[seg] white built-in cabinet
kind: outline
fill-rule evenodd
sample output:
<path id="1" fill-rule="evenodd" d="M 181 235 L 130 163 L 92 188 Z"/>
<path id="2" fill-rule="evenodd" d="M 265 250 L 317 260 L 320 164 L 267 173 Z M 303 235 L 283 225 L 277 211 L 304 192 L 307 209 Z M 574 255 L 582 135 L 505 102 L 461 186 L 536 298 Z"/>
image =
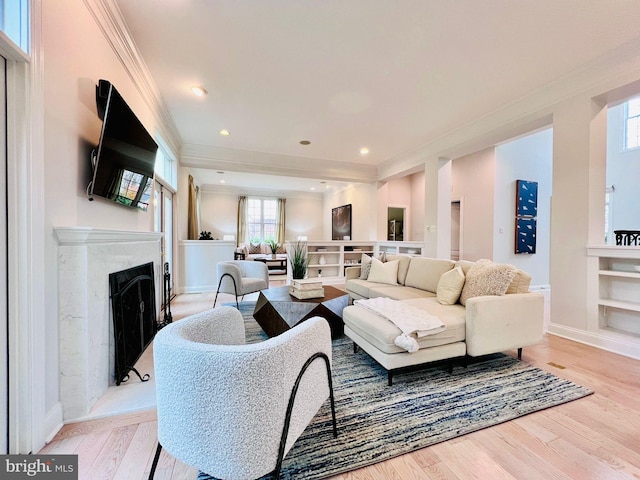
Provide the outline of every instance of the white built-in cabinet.
<path id="1" fill-rule="evenodd" d="M 373 256 L 383 253 L 398 254 L 423 255 L 423 242 L 387 242 L 365 241 L 310 241 L 306 243 L 309 260 L 307 278 L 321 278 L 324 284 L 344 282 L 345 270 L 350 267 L 360 265 L 362 254 Z M 287 249 L 292 248 L 287 245 Z"/>
<path id="2" fill-rule="evenodd" d="M 605 246 L 588 248 L 588 255 L 597 259 L 597 290 L 598 328 L 605 331 L 640 339 L 640 272 L 635 268 L 640 265 L 640 247 Z"/>

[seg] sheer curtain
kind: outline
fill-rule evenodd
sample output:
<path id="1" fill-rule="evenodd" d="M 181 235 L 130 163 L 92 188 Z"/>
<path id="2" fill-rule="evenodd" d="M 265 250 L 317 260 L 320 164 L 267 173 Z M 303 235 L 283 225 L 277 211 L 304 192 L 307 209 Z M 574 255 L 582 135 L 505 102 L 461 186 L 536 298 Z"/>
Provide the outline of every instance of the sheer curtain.
<path id="1" fill-rule="evenodd" d="M 247 242 L 246 235 L 247 205 L 247 196 L 239 196 L 238 206 L 237 231 L 237 244 L 245 243 Z"/>
<path id="2" fill-rule="evenodd" d="M 277 203 L 276 220 L 276 241 L 281 245 L 283 245 L 285 241 L 285 225 L 286 227 L 285 218 L 285 214 L 286 198 L 279 198 Z"/>
<path id="3" fill-rule="evenodd" d="M 196 186 L 195 186 L 193 177 L 189 174 L 188 181 L 188 240 L 197 240 L 199 237 L 199 221 L 198 190 Z"/>

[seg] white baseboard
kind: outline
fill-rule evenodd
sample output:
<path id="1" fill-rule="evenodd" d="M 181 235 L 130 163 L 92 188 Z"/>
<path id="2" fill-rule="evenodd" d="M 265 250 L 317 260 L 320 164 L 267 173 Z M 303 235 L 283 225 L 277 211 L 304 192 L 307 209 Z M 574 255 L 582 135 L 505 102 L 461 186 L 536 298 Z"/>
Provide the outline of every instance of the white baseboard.
<path id="1" fill-rule="evenodd" d="M 47 443 L 51 442 L 57 433 L 59 432 L 63 425 L 63 410 L 62 403 L 58 401 L 54 406 L 45 416 L 44 430 L 45 434 L 45 442 Z"/>
<path id="2" fill-rule="evenodd" d="M 595 332 L 591 332 L 562 325 L 550 323 L 548 327 L 548 333 L 572 340 L 621 355 L 640 360 L 640 339 L 626 335 L 601 329 Z"/>

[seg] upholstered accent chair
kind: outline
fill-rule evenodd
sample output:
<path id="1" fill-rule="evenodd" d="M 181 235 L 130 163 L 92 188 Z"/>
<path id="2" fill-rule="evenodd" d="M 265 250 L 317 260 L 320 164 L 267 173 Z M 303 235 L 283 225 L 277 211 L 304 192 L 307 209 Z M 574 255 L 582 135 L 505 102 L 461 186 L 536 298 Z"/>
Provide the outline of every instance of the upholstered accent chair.
<path id="1" fill-rule="evenodd" d="M 164 327 L 155 337 L 153 348 L 157 398 L 158 446 L 149 478 L 153 478 L 162 447 L 179 460 L 216 478 L 243 480 L 255 479 L 272 472 L 278 479 L 283 459 L 326 400 L 330 399 L 334 438 L 337 432 L 331 373 L 331 336 L 328 322 L 320 317 L 313 317 L 280 335 L 259 343 L 246 344 L 243 317 L 234 307 L 224 306 L 191 316 Z"/>
<path id="2" fill-rule="evenodd" d="M 229 261 L 219 262 L 216 267 L 217 271 L 218 286 L 214 302 L 214 308 L 219 292 L 225 293 L 234 294 L 236 298 L 236 305 L 239 309 L 237 297 L 269 288 L 269 277 L 267 264 L 260 262 L 245 260 L 239 260 L 237 261 Z"/>

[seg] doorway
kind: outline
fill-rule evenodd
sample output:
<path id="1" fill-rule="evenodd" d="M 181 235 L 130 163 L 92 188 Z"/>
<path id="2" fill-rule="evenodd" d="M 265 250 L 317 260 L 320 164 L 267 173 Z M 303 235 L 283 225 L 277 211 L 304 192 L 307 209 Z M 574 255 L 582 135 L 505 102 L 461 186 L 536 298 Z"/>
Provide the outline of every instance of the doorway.
<path id="1" fill-rule="evenodd" d="M 406 208 L 400 207 L 388 207 L 388 219 L 387 240 L 392 241 L 404 241 L 404 234 L 406 226 L 405 219 Z"/>
<path id="2" fill-rule="evenodd" d="M 461 242 L 462 238 L 461 231 L 461 201 L 451 201 L 451 260 L 457 261 L 461 259 L 462 253 L 462 249 Z"/>
<path id="3" fill-rule="evenodd" d="M 0 56 L 0 204 L 0 317 L 0 349 L 3 360 L 0 364 L 0 454 L 8 454 L 8 420 L 9 416 L 8 407 L 9 390 L 8 377 L 9 370 L 8 333 L 8 248 L 7 207 L 8 203 L 7 192 L 7 140 L 6 107 L 6 60 Z"/>

